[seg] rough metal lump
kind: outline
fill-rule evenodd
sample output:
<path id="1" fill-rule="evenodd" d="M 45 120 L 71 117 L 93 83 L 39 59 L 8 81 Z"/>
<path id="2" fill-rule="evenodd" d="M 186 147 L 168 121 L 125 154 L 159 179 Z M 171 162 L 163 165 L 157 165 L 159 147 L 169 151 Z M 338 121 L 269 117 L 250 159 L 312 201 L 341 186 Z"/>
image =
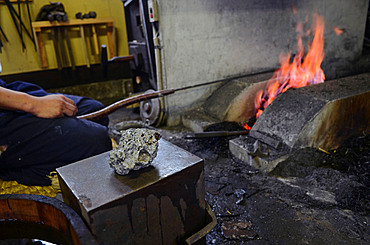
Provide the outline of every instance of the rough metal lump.
<path id="1" fill-rule="evenodd" d="M 128 174 L 132 170 L 138 170 L 142 168 L 150 166 L 157 154 L 158 148 L 158 141 L 161 137 L 160 133 L 154 130 L 143 128 L 130 128 L 132 129 L 125 130 L 121 132 L 121 137 L 118 145 L 115 149 L 110 152 L 109 157 L 109 162 L 110 166 L 114 169 L 116 173 L 120 175 L 124 175 Z"/>

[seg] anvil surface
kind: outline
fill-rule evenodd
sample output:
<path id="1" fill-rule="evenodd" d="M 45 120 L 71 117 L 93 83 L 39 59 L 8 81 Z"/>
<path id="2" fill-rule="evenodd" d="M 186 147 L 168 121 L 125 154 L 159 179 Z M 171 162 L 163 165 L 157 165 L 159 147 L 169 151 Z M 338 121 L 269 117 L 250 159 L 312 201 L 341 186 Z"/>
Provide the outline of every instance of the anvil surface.
<path id="1" fill-rule="evenodd" d="M 88 212 L 108 203 L 114 201 L 139 190 L 156 183 L 165 178 L 203 161 L 202 159 L 162 139 L 159 142 L 159 146 L 157 154 L 150 167 L 137 171 L 133 171 L 126 175 L 122 176 L 116 174 L 114 170 L 109 165 L 109 152 L 103 153 L 99 155 L 82 160 L 57 169 L 58 175 L 78 199 L 83 208 Z"/>

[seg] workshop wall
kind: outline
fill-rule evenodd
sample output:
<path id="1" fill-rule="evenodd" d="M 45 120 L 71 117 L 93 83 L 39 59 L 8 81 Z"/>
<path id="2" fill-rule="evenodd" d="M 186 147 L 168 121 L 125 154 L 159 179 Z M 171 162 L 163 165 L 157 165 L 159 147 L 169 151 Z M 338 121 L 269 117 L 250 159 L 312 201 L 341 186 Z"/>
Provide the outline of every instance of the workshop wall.
<path id="1" fill-rule="evenodd" d="M 42 39 L 43 37 L 49 68 L 41 68 L 40 61 L 34 45 L 23 30 L 23 38 L 25 43 L 26 49 L 22 49 L 21 41 L 7 6 L 1 0 L 0 9 L 0 24 L 10 42 L 5 41 L 4 37 L 0 33 L 0 39 L 4 45 L 0 54 L 0 59 L 2 66 L 2 75 L 14 74 L 37 71 L 48 69 L 56 69 L 57 65 L 54 47 L 49 30 L 43 31 Z M 97 14 L 97 18 L 105 18 L 109 17 L 114 19 L 116 46 L 116 55 L 122 56 L 128 54 L 128 47 L 123 5 L 122 0 L 102 0 L 86 1 L 64 0 L 62 2 L 67 13 L 69 19 L 75 19 L 76 12 L 87 13 L 94 10 Z M 82 66 L 86 65 L 86 60 L 82 42 L 80 35 L 79 27 L 68 28 L 73 53 L 76 66 Z M 35 21 L 37 15 L 42 6 L 49 4 L 48 0 L 29 0 L 29 4 L 32 20 Z M 86 42 L 89 52 L 90 60 L 91 64 L 100 63 L 100 56 L 91 51 L 91 30 L 85 27 Z M 108 45 L 104 26 L 97 26 L 97 32 L 99 36 L 99 47 L 103 44 Z M 26 1 L 22 1 L 21 6 L 21 11 L 22 21 L 24 21 L 27 28 L 31 30 L 30 24 L 28 20 Z M 18 11 L 17 3 L 13 3 L 14 8 Z"/>

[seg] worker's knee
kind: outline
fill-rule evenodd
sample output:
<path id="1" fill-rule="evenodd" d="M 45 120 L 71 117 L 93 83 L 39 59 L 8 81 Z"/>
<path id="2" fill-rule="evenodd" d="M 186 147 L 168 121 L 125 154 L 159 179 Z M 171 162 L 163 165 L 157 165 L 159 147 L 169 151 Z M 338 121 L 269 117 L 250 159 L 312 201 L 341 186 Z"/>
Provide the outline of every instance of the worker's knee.
<path id="1" fill-rule="evenodd" d="M 65 96 L 73 100 L 77 107 L 78 107 L 78 111 L 77 115 L 81 115 L 89 113 L 94 112 L 103 108 L 104 108 L 104 105 L 100 102 L 96 100 L 86 97 L 82 97 L 78 96 L 65 94 Z"/>
<path id="2" fill-rule="evenodd" d="M 88 131 L 90 132 L 85 132 L 84 142 L 88 144 L 92 144 L 99 152 L 104 152 L 112 149 L 112 144 L 111 140 L 109 136 L 107 127 L 103 126 L 99 124 L 88 121 L 88 123 L 93 124 L 93 125 Z"/>
<path id="3" fill-rule="evenodd" d="M 82 110 L 81 113 L 89 113 L 97 111 L 105 107 L 104 106 L 100 101 L 99 103 L 99 101 L 87 98 L 83 98 L 83 100 L 78 104 L 79 108 L 80 109 Z"/>
<path id="4" fill-rule="evenodd" d="M 79 116 L 87 114 L 98 111 L 104 108 L 104 105 L 100 102 L 96 100 L 90 98 L 71 95 L 65 95 L 68 97 L 72 99 L 76 104 L 78 108 L 77 116 Z M 95 121 L 96 122 L 102 125 L 107 126 L 108 126 L 109 122 L 109 118 L 106 116 L 101 118 L 100 118 Z"/>
<path id="5" fill-rule="evenodd" d="M 112 145 L 111 140 L 109 136 L 107 127 L 101 125 L 87 120 L 78 120 L 80 125 L 78 131 L 79 131 L 76 136 L 77 136 L 78 140 L 81 141 L 81 147 L 83 147 L 89 149 L 92 153 L 95 152 L 95 154 L 101 153 L 112 149 Z"/>

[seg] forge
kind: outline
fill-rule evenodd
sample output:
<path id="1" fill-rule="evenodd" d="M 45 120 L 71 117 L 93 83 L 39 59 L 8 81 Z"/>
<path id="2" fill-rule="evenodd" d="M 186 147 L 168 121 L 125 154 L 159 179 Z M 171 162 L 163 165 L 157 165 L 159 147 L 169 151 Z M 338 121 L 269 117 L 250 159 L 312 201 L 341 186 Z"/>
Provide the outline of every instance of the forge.
<path id="1" fill-rule="evenodd" d="M 298 22 L 296 26 L 297 36 L 296 53 L 281 53 L 279 57 L 279 66 L 268 80 L 256 83 L 245 77 L 230 81 L 225 85 L 220 87 L 206 102 L 205 106 L 214 117 L 224 121 L 233 121 L 241 124 L 250 131 L 248 135 L 230 141 L 229 148 L 232 154 L 238 159 L 265 172 L 270 172 L 282 161 L 286 159 L 298 149 L 311 147 L 326 152 L 337 148 L 350 137 L 369 134 L 370 128 L 370 100 L 369 74 L 363 74 L 351 77 L 346 77 L 325 82 L 325 74 L 321 66 L 325 56 L 324 45 L 324 36 L 325 22 L 322 16 L 314 13 L 311 29 L 305 30 L 303 22 Z M 189 127 L 194 126 L 190 123 L 192 115 L 184 117 L 183 123 Z M 306 47 L 303 41 L 312 32 Z M 205 114 L 203 110 L 199 115 Z"/>
<path id="2" fill-rule="evenodd" d="M 248 135 L 242 135 L 229 141 L 229 149 L 235 158 L 265 172 L 270 172 L 281 162 L 288 158 L 297 150 L 304 148 L 311 148 L 326 152 L 333 151 L 339 147 L 347 140 L 353 137 L 370 134 L 370 73 L 364 73 L 332 80 L 323 83 L 295 89 L 290 89 L 280 95 L 269 105 L 255 122 Z M 183 124 L 194 131 L 199 132 L 207 131 L 211 126 L 221 122 L 234 122 L 244 125 L 253 117 L 253 105 L 258 91 L 268 83 L 267 77 L 272 75 L 269 73 L 251 77 L 246 77 L 230 80 L 213 93 L 199 108 L 190 112 L 183 117 Z"/>
<path id="3" fill-rule="evenodd" d="M 369 190 L 368 186 L 370 113 L 370 73 L 362 74 L 329 80 L 323 83 L 295 89 L 291 89 L 281 94 L 269 105 L 255 122 L 248 134 L 239 136 L 202 138 L 188 140 L 188 147 L 205 159 L 207 168 L 206 175 L 206 196 L 218 218 L 220 226 L 209 236 L 227 244 L 240 244 L 242 240 L 252 244 L 260 243 L 262 239 L 268 244 L 306 243 L 323 244 L 333 243 L 344 244 L 348 242 L 356 244 L 368 239 L 368 222 L 357 238 L 344 231 L 353 224 L 344 224 L 348 218 L 347 213 L 361 219 L 369 216 Z M 239 124 L 239 130 L 253 115 L 253 105 L 258 91 L 266 85 L 271 74 L 260 75 L 229 80 L 221 86 L 198 108 L 187 113 L 182 120 L 185 125 L 201 135 L 219 129 L 214 125 L 223 125 L 222 130 L 237 131 L 237 127 L 228 129 L 226 125 Z M 353 227 L 362 227 L 360 223 L 354 222 Z M 237 227 L 244 224 L 247 228 Z"/>
<path id="4" fill-rule="evenodd" d="M 282 161 L 286 159 L 298 149 L 307 148 L 315 148 L 325 152 L 336 149 L 345 141 L 354 136 L 370 134 L 370 76 L 368 73 L 329 81 L 324 83 L 291 90 L 279 95 L 265 110 L 257 120 L 247 136 L 243 136 L 230 140 L 229 145 L 230 150 L 235 157 L 253 166 L 266 172 L 270 172 Z M 244 95 L 248 95 L 248 90 Z"/>

